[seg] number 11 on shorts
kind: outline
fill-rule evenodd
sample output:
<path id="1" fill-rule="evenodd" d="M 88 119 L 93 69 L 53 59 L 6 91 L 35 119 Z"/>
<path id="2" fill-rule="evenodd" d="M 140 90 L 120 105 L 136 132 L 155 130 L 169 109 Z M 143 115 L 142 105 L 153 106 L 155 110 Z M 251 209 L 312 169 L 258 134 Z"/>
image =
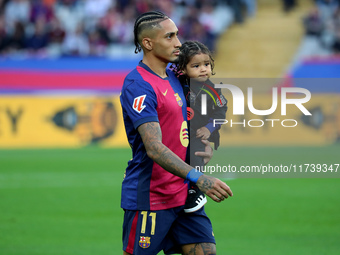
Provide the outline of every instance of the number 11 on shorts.
<path id="1" fill-rule="evenodd" d="M 143 217 L 142 222 L 141 233 L 144 234 L 146 229 L 147 219 L 147 217 L 148 211 L 142 211 L 141 214 Z M 149 217 L 151 217 L 152 222 L 151 227 L 151 235 L 154 235 L 155 233 L 156 216 L 156 213 L 154 212 L 150 212 Z"/>

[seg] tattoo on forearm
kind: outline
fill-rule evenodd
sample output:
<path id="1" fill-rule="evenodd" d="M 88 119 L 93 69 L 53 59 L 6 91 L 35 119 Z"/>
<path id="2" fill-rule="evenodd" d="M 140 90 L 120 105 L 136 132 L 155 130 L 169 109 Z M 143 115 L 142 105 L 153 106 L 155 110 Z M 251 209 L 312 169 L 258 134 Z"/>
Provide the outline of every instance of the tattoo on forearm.
<path id="1" fill-rule="evenodd" d="M 141 125 L 138 129 L 141 136 L 146 149 L 150 157 L 158 164 L 168 171 L 180 177 L 185 178 L 187 173 L 191 168 L 182 160 L 174 153 L 162 143 L 162 135 L 160 127 L 158 122 L 149 122 Z M 187 171 L 184 170 L 185 168 Z"/>

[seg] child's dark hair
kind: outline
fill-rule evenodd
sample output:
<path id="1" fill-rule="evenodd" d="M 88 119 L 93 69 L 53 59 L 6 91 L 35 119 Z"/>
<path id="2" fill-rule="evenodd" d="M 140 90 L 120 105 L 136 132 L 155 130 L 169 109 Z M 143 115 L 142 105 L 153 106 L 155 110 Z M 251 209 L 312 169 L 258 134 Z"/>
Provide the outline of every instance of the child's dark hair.
<path id="1" fill-rule="evenodd" d="M 144 29 L 149 29 L 153 27 L 151 26 L 158 26 L 160 27 L 159 23 L 169 18 L 168 16 L 163 13 L 159 11 L 152 11 L 141 14 L 138 18 L 137 16 L 137 18 L 134 25 L 134 43 L 136 47 L 135 52 L 136 53 L 140 52 L 142 49 L 139 36 Z"/>
<path id="2" fill-rule="evenodd" d="M 198 54 L 206 54 L 210 57 L 212 75 L 214 75 L 214 59 L 213 59 L 211 51 L 203 44 L 197 41 L 185 41 L 180 48 L 180 54 L 177 60 L 171 67 L 171 68 L 175 73 L 178 78 L 182 81 L 187 80 L 188 77 L 182 73 L 182 69 L 183 71 L 192 58 L 194 56 Z"/>

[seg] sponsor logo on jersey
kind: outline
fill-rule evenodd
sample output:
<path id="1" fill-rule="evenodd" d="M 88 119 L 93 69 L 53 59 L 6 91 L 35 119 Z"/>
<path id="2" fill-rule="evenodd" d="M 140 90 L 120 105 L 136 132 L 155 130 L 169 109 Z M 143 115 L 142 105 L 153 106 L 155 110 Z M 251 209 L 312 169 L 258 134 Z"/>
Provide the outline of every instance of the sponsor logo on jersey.
<path id="1" fill-rule="evenodd" d="M 139 113 L 143 112 L 141 111 L 147 106 L 143 105 L 143 104 L 145 100 L 146 96 L 147 95 L 141 95 L 143 96 L 136 97 L 133 102 L 133 106 L 132 104 L 133 109 Z"/>
<path id="2" fill-rule="evenodd" d="M 194 115 L 194 111 L 191 107 L 187 107 L 187 120 L 189 121 L 193 119 Z"/>
<path id="3" fill-rule="evenodd" d="M 139 245 L 141 248 L 149 248 L 151 243 L 150 240 L 152 238 L 144 236 L 140 236 Z"/>
<path id="4" fill-rule="evenodd" d="M 175 93 L 174 95 L 179 106 L 182 107 L 183 103 L 182 100 L 178 94 L 179 93 Z"/>
<path id="5" fill-rule="evenodd" d="M 181 144 L 185 147 L 188 147 L 189 143 L 189 135 L 187 123 L 186 121 L 183 121 L 181 126 L 180 137 Z"/>

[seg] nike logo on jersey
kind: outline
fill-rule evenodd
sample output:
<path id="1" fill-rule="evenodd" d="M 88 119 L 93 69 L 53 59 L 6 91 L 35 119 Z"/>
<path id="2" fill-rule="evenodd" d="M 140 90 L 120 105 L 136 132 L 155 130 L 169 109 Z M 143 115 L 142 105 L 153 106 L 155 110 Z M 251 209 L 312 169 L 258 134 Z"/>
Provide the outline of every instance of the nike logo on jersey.
<path id="1" fill-rule="evenodd" d="M 165 92 L 162 92 L 162 93 L 165 97 L 166 95 L 168 91 L 168 90 L 167 88 Z"/>
<path id="2" fill-rule="evenodd" d="M 134 99 L 133 106 L 132 106 L 134 110 L 138 112 L 139 113 L 143 112 L 141 111 L 147 106 L 143 105 L 143 104 L 146 97 L 146 95 L 142 95 L 142 96 L 137 97 Z"/>

